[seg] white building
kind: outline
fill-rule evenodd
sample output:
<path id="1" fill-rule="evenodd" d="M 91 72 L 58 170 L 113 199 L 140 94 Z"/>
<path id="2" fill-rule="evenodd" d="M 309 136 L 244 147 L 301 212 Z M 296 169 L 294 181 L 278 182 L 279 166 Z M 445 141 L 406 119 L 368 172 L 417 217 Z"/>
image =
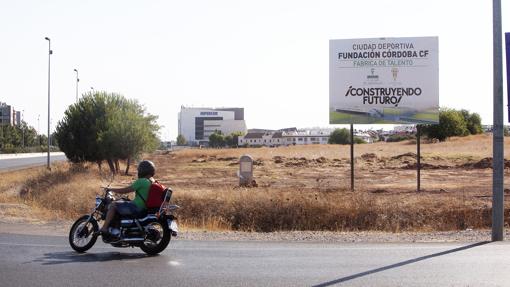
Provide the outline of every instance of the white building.
<path id="1" fill-rule="evenodd" d="M 327 144 L 328 142 L 331 131 L 327 130 L 289 130 L 285 131 L 279 130 L 281 131 L 252 132 L 238 138 L 238 144 L 241 146 L 247 145 L 248 146 L 283 146 L 296 145 L 319 144 Z"/>
<path id="2" fill-rule="evenodd" d="M 178 127 L 179 135 L 181 135 L 185 138 L 189 145 L 208 145 L 209 136 L 216 131 L 220 131 L 223 135 L 228 135 L 235 132 L 239 132 L 246 133 L 247 129 L 244 119 L 244 108 L 200 108 L 186 107 L 182 106 L 178 116 Z"/>

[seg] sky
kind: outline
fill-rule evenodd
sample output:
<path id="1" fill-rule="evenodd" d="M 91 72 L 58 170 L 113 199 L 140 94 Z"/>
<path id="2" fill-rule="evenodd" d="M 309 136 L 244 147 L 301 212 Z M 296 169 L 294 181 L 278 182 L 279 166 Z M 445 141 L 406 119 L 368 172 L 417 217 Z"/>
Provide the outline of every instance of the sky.
<path id="1" fill-rule="evenodd" d="M 144 1 L 122 0 L 97 1 L 93 0 L 18 0 L 14 1 L 0 0 L 0 100 L 24 111 L 24 120 L 44 134 L 47 128 L 47 93 L 48 43 L 44 38 L 51 37 L 51 107 L 52 129 L 62 117 L 67 107 L 75 102 L 76 76 L 74 69 L 79 69 L 79 94 L 92 90 L 114 92 L 138 100 L 152 114 L 158 115 L 162 140 L 175 139 L 177 135 L 177 118 L 181 105 L 197 107 L 244 107 L 247 128 L 329 127 L 329 39 L 439 36 L 439 83 L 440 106 L 468 110 L 479 113 L 484 123 L 492 123 L 492 1 L 430 0 L 426 1 L 406 0 L 307 1 L 293 0 L 230 0 Z M 503 32 L 510 30 L 510 8 L 507 1 L 502 1 Z"/>

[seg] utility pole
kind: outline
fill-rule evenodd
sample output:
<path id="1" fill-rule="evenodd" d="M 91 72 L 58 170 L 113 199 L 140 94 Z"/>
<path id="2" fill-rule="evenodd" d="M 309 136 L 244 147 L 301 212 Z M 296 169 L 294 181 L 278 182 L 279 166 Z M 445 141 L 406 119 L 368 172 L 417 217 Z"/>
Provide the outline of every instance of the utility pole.
<path id="1" fill-rule="evenodd" d="M 22 110 L 21 129 L 22 127 L 22 148 L 26 147 L 25 146 L 25 130 L 23 122 L 24 124 L 24 110 Z"/>
<path id="2" fill-rule="evenodd" d="M 41 146 L 41 142 L 40 129 L 40 114 L 39 114 L 37 119 L 38 123 L 37 136 L 38 134 L 38 142 L 39 146 Z"/>
<path id="3" fill-rule="evenodd" d="M 74 70 L 76 73 L 76 104 L 78 101 L 78 88 L 79 78 L 79 74 L 77 69 L 74 69 Z"/>
<path id="4" fill-rule="evenodd" d="M 492 241 L 502 241 L 504 232 L 504 196 L 503 192 L 504 174 L 504 149 L 503 126 L 503 96 L 502 73 L 502 36 L 501 13 L 501 0 L 493 0 L 493 90 L 493 167 L 492 224 Z"/>
<path id="5" fill-rule="evenodd" d="M 51 42 L 50 38 L 46 37 L 45 38 L 48 42 L 48 93 L 48 134 L 47 149 L 48 147 L 47 154 L 47 166 L 48 170 L 51 170 L 50 163 L 50 137 L 51 139 L 50 130 L 50 75 L 51 57 L 52 53 L 51 46 Z"/>

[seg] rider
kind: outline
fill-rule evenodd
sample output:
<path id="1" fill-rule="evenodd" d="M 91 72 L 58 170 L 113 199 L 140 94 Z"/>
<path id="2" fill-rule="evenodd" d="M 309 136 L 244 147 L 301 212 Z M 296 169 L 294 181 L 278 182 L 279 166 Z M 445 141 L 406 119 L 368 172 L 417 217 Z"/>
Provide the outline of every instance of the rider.
<path id="1" fill-rule="evenodd" d="M 109 208 L 103 225 L 99 232 L 103 235 L 104 238 L 109 236 L 108 228 L 116 213 L 125 214 L 127 213 L 134 214 L 140 213 L 146 209 L 145 201 L 147 200 L 151 184 L 155 182 L 153 177 L 155 173 L 155 167 L 154 163 L 148 160 L 144 160 L 139 163 L 137 170 L 138 172 L 138 179 L 129 186 L 122 188 L 109 188 L 110 191 L 121 194 L 135 192 L 135 197 L 133 201 L 116 201 L 111 203 Z"/>

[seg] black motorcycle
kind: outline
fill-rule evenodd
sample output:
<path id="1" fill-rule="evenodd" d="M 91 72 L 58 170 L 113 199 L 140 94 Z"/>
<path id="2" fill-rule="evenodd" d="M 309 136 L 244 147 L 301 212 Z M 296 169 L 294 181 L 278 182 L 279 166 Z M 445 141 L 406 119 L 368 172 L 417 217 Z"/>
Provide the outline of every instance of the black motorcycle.
<path id="1" fill-rule="evenodd" d="M 170 205 L 170 201 L 172 194 L 172 189 L 166 188 L 163 202 L 159 208 L 147 210 L 141 214 L 130 214 L 116 215 L 109 228 L 110 235 L 108 239 L 108 243 L 115 247 L 139 247 L 146 253 L 150 255 L 154 255 L 163 251 L 168 245 L 172 236 L 177 236 L 178 228 L 173 212 L 180 207 L 176 205 Z M 103 196 L 96 196 L 95 207 L 90 215 L 85 215 L 79 218 L 72 226 L 69 235 L 69 242 L 72 248 L 77 252 L 82 253 L 90 249 L 95 243 L 97 239 L 99 229 L 98 222 L 105 219 L 108 209 L 110 203 L 117 200 L 108 188 L 104 188 Z M 127 200 L 125 197 L 119 200 Z"/>

